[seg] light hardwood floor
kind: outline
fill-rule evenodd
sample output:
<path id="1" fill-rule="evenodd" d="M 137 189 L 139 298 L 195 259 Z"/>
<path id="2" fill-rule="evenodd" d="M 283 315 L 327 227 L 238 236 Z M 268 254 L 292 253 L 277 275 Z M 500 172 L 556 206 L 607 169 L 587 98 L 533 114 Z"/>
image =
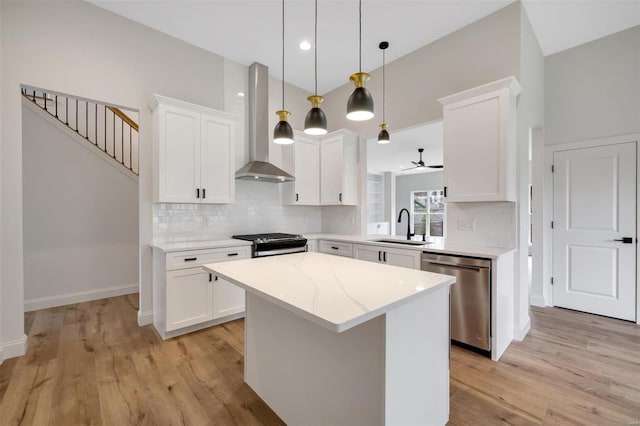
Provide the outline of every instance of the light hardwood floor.
<path id="1" fill-rule="evenodd" d="M 243 321 L 239 320 L 163 342 L 150 326 L 139 328 L 136 323 L 137 294 L 28 313 L 25 319 L 29 342 L 29 352 L 23 357 L 7 360 L 0 367 L 0 425 L 134 425 L 279 425 L 281 421 L 242 380 Z M 451 378 L 451 425 L 535 424 L 640 424 L 640 327 L 630 323 L 559 309 L 534 309 L 532 313 L 532 330 L 524 341 L 513 343 L 498 363 L 456 347 L 452 349 Z"/>

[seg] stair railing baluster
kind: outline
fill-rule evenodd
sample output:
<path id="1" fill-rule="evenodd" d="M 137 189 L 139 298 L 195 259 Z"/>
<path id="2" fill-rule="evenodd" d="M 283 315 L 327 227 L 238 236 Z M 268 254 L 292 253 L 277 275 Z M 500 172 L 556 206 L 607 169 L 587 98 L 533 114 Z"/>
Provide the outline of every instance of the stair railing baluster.
<path id="1" fill-rule="evenodd" d="M 37 91 L 33 90 L 33 101 L 35 104 L 36 100 L 36 92 Z"/>
<path id="2" fill-rule="evenodd" d="M 121 162 L 124 166 L 125 163 L 124 162 L 124 120 L 121 119 Z"/>
<path id="3" fill-rule="evenodd" d="M 75 128 L 76 133 L 79 133 L 78 118 L 78 100 L 76 97 L 75 104 L 75 111 L 76 121 L 75 125 L 76 129 Z"/>
<path id="4" fill-rule="evenodd" d="M 115 138 L 115 119 L 116 117 L 114 112 L 113 115 L 113 131 L 112 140 L 113 154 L 113 158 L 117 160 L 116 158 L 115 143 L 116 143 Z"/>
<path id="5" fill-rule="evenodd" d="M 68 127 L 69 126 L 68 115 L 68 104 L 69 98 L 67 97 L 65 97 L 65 123 Z"/>
<path id="6" fill-rule="evenodd" d="M 95 118 L 94 122 L 95 140 L 95 144 L 97 147 L 98 143 L 98 134 L 97 136 L 98 129 L 97 118 L 98 120 L 98 115 L 97 111 L 98 107 L 97 103 L 94 103 L 95 107 Z"/>
<path id="7" fill-rule="evenodd" d="M 59 118 L 58 115 L 58 95 L 55 95 L 55 117 L 58 118 Z"/>
<path id="8" fill-rule="evenodd" d="M 129 167 L 133 172 L 132 163 L 132 127 L 129 125 L 130 130 L 129 135 L 129 148 L 130 160 Z"/>
<path id="9" fill-rule="evenodd" d="M 106 146 L 107 140 L 107 109 L 105 104 L 104 109 L 104 151 L 106 154 L 107 150 L 107 144 Z"/>
<path id="10" fill-rule="evenodd" d="M 47 94 L 43 92 L 44 108 L 46 112 L 47 110 Z"/>

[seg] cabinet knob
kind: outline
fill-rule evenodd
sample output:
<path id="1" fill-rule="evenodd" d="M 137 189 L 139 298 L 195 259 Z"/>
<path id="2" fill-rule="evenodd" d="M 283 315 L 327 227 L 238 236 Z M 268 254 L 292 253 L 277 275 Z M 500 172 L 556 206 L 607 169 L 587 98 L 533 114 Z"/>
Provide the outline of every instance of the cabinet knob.
<path id="1" fill-rule="evenodd" d="M 342 202 L 342 193 L 339 193 L 339 201 Z"/>
<path id="2" fill-rule="evenodd" d="M 300 194 L 296 193 L 296 202 L 299 201 L 299 195 Z"/>

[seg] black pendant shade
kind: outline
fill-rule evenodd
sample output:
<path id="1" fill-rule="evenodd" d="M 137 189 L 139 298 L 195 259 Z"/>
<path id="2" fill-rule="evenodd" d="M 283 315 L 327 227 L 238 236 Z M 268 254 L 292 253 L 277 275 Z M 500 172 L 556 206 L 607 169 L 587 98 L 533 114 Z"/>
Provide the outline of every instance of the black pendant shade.
<path id="1" fill-rule="evenodd" d="M 317 107 L 312 107 L 309 111 L 306 116 L 305 121 L 305 133 L 313 135 L 321 135 L 327 133 L 327 120 L 326 116 L 324 112 L 321 108 Z"/>
<path id="2" fill-rule="evenodd" d="M 286 121 L 288 113 L 287 111 L 277 111 L 281 115 L 280 120 L 276 125 L 274 129 L 274 143 L 279 144 L 290 144 L 294 142 L 294 137 L 293 130 L 290 124 Z"/>
<path id="3" fill-rule="evenodd" d="M 389 143 L 390 141 L 390 136 L 386 124 L 384 124 L 380 125 L 381 129 L 378 135 L 378 143 L 383 144 Z"/>
<path id="4" fill-rule="evenodd" d="M 354 121 L 362 121 L 370 119 L 374 116 L 374 101 L 370 92 L 364 87 L 357 87 L 348 99 L 347 108 L 347 118 Z"/>

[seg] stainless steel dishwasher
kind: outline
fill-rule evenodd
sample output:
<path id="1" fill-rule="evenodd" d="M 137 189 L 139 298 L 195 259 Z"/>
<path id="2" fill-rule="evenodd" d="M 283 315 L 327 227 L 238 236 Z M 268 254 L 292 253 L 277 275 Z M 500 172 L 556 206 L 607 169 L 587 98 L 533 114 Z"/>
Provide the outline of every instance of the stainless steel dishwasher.
<path id="1" fill-rule="evenodd" d="M 457 281 L 451 288 L 450 298 L 451 302 L 451 339 L 469 346 L 490 352 L 491 346 L 491 260 L 460 256 L 442 255 L 433 253 L 423 252 L 421 258 L 421 270 L 455 276 Z"/>

